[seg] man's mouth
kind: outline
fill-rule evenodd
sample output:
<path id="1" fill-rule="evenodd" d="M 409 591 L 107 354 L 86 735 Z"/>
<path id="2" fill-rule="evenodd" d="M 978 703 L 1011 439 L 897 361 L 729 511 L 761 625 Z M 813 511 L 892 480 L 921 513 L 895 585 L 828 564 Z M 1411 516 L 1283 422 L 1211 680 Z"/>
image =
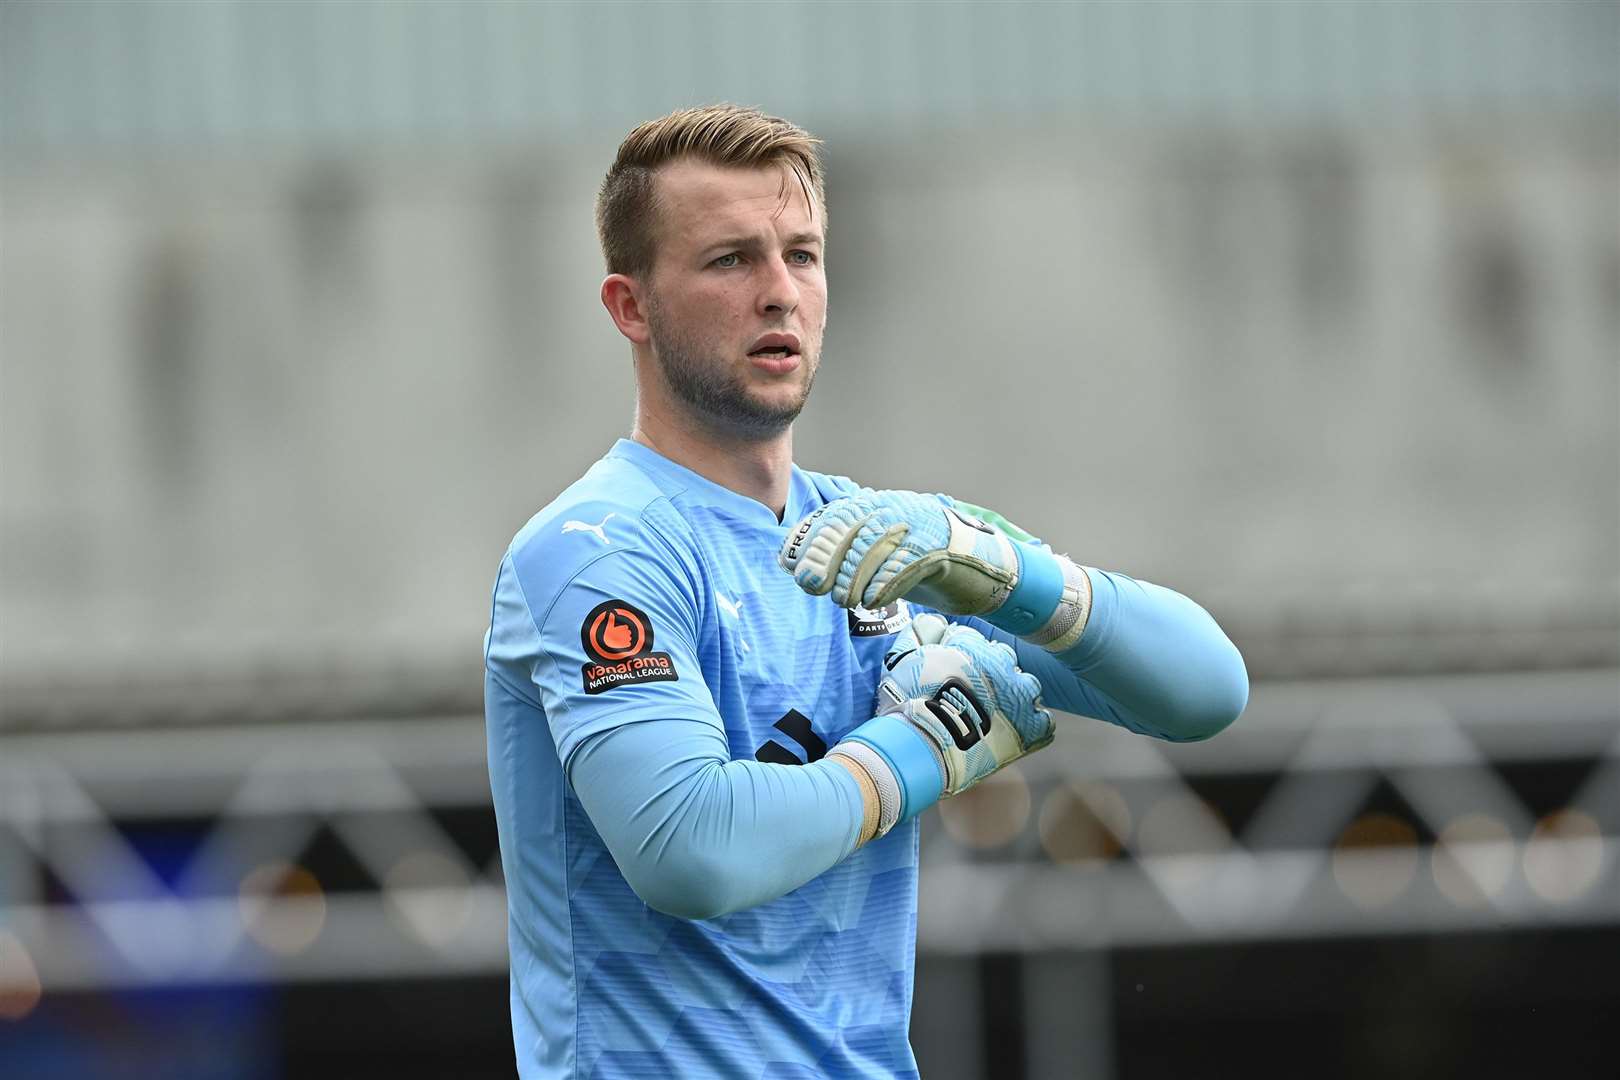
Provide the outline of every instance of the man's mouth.
<path id="1" fill-rule="evenodd" d="M 763 336 L 755 342 L 748 355 L 752 357 L 779 360 L 791 356 L 797 356 L 800 352 L 800 344 L 797 337 L 791 334 L 773 333 Z"/>

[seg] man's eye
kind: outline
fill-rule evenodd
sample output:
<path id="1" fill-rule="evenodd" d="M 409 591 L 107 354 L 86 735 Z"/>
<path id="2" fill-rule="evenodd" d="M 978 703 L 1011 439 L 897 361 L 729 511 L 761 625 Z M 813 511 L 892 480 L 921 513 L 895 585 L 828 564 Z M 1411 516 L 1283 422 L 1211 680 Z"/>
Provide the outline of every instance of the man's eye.
<path id="1" fill-rule="evenodd" d="M 804 266 L 813 265 L 816 260 L 815 254 L 802 249 L 789 252 L 789 258 L 794 264 Z"/>
<path id="2" fill-rule="evenodd" d="M 737 253 L 731 253 L 721 256 L 713 261 L 712 265 L 721 268 L 730 268 L 739 265 L 740 257 Z"/>

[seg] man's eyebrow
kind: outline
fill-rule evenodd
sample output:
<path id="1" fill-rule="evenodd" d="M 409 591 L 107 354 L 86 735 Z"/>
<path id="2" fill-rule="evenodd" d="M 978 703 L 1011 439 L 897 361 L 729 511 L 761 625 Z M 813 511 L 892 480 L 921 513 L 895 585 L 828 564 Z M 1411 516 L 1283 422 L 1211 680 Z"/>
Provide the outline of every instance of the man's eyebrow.
<path id="1" fill-rule="evenodd" d="M 721 238 L 704 245 L 702 250 L 706 251 L 721 248 L 750 249 L 759 246 L 759 236 Z M 786 238 L 784 242 L 790 246 L 812 244 L 821 245 L 824 239 L 818 234 L 810 233 L 797 233 Z"/>

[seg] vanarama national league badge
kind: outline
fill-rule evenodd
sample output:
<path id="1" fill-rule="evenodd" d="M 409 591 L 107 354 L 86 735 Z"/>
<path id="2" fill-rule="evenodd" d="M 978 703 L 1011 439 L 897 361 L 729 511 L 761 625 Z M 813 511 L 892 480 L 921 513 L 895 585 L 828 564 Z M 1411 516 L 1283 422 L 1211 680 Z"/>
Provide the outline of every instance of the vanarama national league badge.
<path id="1" fill-rule="evenodd" d="M 668 652 L 653 652 L 653 628 L 647 615 L 638 608 L 622 600 L 610 600 L 598 605 L 587 614 L 581 626 L 581 641 L 589 662 L 582 666 L 583 687 L 585 693 L 594 695 L 615 687 L 645 681 L 676 681 L 678 676 Z"/>

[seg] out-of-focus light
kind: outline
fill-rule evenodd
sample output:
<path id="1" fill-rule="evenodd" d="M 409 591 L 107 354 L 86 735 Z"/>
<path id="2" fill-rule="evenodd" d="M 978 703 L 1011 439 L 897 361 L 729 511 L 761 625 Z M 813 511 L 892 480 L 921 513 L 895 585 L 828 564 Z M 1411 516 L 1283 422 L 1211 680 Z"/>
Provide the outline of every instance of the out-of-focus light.
<path id="1" fill-rule="evenodd" d="M 1606 855 L 1604 839 L 1598 822 L 1586 813 L 1570 808 L 1548 814 L 1538 822 L 1524 850 L 1523 869 L 1531 888 L 1542 898 L 1555 903 L 1566 903 L 1578 899 L 1592 888 L 1601 875 Z"/>
<path id="2" fill-rule="evenodd" d="M 1230 846 L 1231 840 L 1229 829 L 1214 808 L 1194 795 L 1177 793 L 1161 798 L 1145 814 L 1137 833 L 1137 845 L 1141 855 L 1156 856 L 1216 853 Z"/>
<path id="3" fill-rule="evenodd" d="M 1041 844 L 1050 858 L 1057 862 L 1080 863 L 1110 859 L 1122 849 L 1121 837 L 1130 835 L 1130 815 L 1123 796 L 1110 785 L 1096 783 L 1077 789 L 1064 785 L 1056 788 L 1044 799 L 1038 823 Z"/>
<path id="4" fill-rule="evenodd" d="M 326 918 L 326 900 L 319 882 L 309 870 L 295 864 L 273 862 L 254 869 L 244 877 L 239 890 L 239 908 L 243 924 L 248 934 L 264 948 L 282 955 L 294 955 L 308 948 L 320 934 Z"/>
<path id="5" fill-rule="evenodd" d="M 17 1021 L 27 1017 L 38 1005 L 42 996 L 42 986 L 34 961 L 23 943 L 9 932 L 0 929 L 0 1020 Z"/>
<path id="6" fill-rule="evenodd" d="M 101 916 L 103 923 L 131 964 L 155 980 L 164 981 L 176 977 L 195 961 L 199 950 L 207 940 L 209 927 L 205 921 L 189 918 L 181 901 L 167 898 L 161 902 L 133 908 L 115 908 Z"/>
<path id="7" fill-rule="evenodd" d="M 1437 887 L 1452 902 L 1465 907 L 1478 906 L 1497 896 L 1507 884 L 1517 860 L 1516 846 L 1507 825 L 1485 814 L 1471 813 L 1457 818 L 1442 829 L 1431 852 L 1431 870 Z"/>
<path id="8" fill-rule="evenodd" d="M 463 931 L 471 914 L 471 901 L 467 891 L 469 879 L 462 866 L 441 853 L 424 850 L 406 855 L 389 870 L 384 880 L 387 909 L 392 917 L 409 931 L 431 945 L 447 945 Z"/>
<path id="9" fill-rule="evenodd" d="M 1105 826 L 1116 841 L 1122 846 L 1127 842 L 1133 827 L 1132 815 L 1124 795 L 1117 787 L 1101 782 L 1090 782 L 1075 788 L 1076 793 L 1101 824 Z"/>
<path id="10" fill-rule="evenodd" d="M 1332 866 L 1334 877 L 1341 890 L 1357 907 L 1370 910 L 1388 906 L 1408 888 L 1415 875 L 1418 860 L 1415 829 L 1405 821 L 1387 813 L 1369 813 L 1358 818 L 1341 833 L 1333 849 Z"/>
<path id="11" fill-rule="evenodd" d="M 965 846 L 982 849 L 998 847 L 1011 841 L 1026 826 L 1031 810 L 1031 796 L 1027 783 L 1015 766 L 1009 766 L 987 778 L 961 794 L 938 804 L 945 829 L 952 838 Z"/>

